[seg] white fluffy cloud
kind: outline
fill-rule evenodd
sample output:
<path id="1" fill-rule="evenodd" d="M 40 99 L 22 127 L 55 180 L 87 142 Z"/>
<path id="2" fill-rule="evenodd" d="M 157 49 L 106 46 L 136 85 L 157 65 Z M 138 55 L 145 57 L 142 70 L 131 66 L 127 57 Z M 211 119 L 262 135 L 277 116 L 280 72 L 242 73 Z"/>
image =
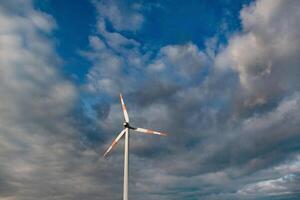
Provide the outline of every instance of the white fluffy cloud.
<path id="1" fill-rule="evenodd" d="M 190 78 L 194 76 L 197 76 L 203 67 L 208 64 L 207 61 L 207 56 L 202 52 L 198 48 L 195 44 L 191 43 L 180 45 L 170 45 L 162 47 L 159 52 L 157 57 L 149 66 L 149 71 L 161 73 L 159 72 L 169 69 L 176 72 L 177 74 L 186 78 Z"/>
<path id="2" fill-rule="evenodd" d="M 240 81 L 247 95 L 251 95 L 252 101 L 248 104 L 263 104 L 267 101 L 273 98 L 277 98 L 282 94 L 291 92 L 299 89 L 298 78 L 300 74 L 299 65 L 300 63 L 297 55 L 300 49 L 299 20 L 300 16 L 299 11 L 299 1 L 290 0 L 286 1 L 282 0 L 277 1 L 265 0 L 259 0 L 254 2 L 249 6 L 244 8 L 241 12 L 241 17 L 243 28 L 243 32 L 237 34 L 230 39 L 228 47 L 222 53 L 218 55 L 217 64 L 221 69 L 225 65 L 231 67 L 238 72 Z"/>
<path id="3" fill-rule="evenodd" d="M 142 5 L 137 3 L 127 4 L 121 1 L 115 0 L 111 0 L 107 1 L 94 1 L 94 3 L 97 9 L 101 16 L 102 16 L 110 22 L 117 31 L 135 31 L 141 28 L 142 25 L 144 21 L 144 17 L 143 16 L 140 12 Z"/>

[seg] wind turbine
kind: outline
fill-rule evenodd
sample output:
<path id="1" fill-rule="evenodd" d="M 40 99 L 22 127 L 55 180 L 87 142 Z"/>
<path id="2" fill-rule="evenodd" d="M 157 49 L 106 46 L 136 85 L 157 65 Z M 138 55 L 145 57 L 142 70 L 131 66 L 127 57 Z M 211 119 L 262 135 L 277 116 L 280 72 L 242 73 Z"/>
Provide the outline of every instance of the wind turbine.
<path id="1" fill-rule="evenodd" d="M 111 145 L 110 145 L 106 151 L 103 156 L 105 157 L 115 146 L 122 137 L 124 135 L 125 135 L 125 139 L 124 158 L 124 174 L 123 193 L 123 200 L 128 200 L 128 167 L 129 157 L 128 153 L 129 147 L 129 131 L 131 130 L 148 134 L 153 134 L 158 135 L 165 136 L 168 134 L 160 132 L 142 128 L 136 128 L 132 127 L 129 123 L 129 118 L 127 110 L 121 94 L 120 95 L 120 99 L 123 112 L 124 116 L 124 120 L 125 120 L 123 124 L 124 128 L 121 132 L 114 140 Z"/>

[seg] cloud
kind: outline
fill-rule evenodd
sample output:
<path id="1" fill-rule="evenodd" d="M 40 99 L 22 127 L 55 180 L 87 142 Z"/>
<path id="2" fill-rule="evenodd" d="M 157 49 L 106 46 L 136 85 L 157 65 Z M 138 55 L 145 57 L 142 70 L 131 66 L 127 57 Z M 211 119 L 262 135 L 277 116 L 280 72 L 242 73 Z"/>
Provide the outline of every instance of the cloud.
<path id="1" fill-rule="evenodd" d="M 295 186 L 299 184 L 299 177 L 293 174 L 289 174 L 282 177 L 276 179 L 263 181 L 253 184 L 249 185 L 245 187 L 239 191 L 237 192 L 246 195 L 273 195 L 281 195 L 297 193 L 300 191 Z"/>
<path id="2" fill-rule="evenodd" d="M 261 198 L 271 195 L 272 191 L 266 188 L 268 184 L 275 187 L 282 187 L 279 192 L 291 195 L 298 191 L 289 189 L 296 186 L 297 181 L 285 181 L 291 172 L 280 174 L 272 169 L 293 156 L 299 149 L 299 110 L 299 89 L 297 83 L 299 59 L 296 54 L 298 47 L 298 2 L 258 0 L 243 8 L 241 12 L 242 31 L 229 36 L 228 45 L 207 46 L 207 50 L 201 50 L 192 42 L 162 46 L 157 52 L 143 51 L 143 43 L 132 43 L 132 39 L 116 32 L 125 42 L 116 42 L 115 48 L 106 34 L 112 34 L 107 29 L 105 21 L 100 18 L 98 22 L 99 37 L 108 46 L 104 49 L 88 52 L 97 57 L 108 54 L 112 58 L 116 58 L 119 62 L 108 61 L 104 64 L 95 64 L 89 73 L 89 83 L 98 88 L 98 94 L 117 100 L 112 102 L 110 112 L 99 124 L 111 133 L 114 129 L 112 125 L 123 119 L 117 116 L 121 115 L 116 93 L 123 91 L 133 124 L 167 130 L 171 136 L 164 140 L 154 138 L 146 139 L 142 136 L 133 135 L 132 150 L 135 169 L 134 178 L 137 188 L 132 190 L 132 195 L 137 195 L 143 192 L 144 199 L 164 199 L 198 197 L 202 199 L 234 199 Z M 127 55 L 133 55 L 142 62 L 137 65 L 129 63 Z M 262 192 L 257 195 L 246 192 L 259 186 Z M 105 81 L 114 88 L 103 85 L 101 81 Z M 106 92 L 107 87 L 111 92 Z M 149 184 L 154 186 L 149 189 Z"/>
<path id="3" fill-rule="evenodd" d="M 123 93 L 133 125 L 167 131 L 170 137 L 164 138 L 131 133 L 130 194 L 132 198 L 149 200 L 158 199 L 266 199 L 270 198 L 279 199 L 297 198 L 299 181 L 299 110 L 300 98 L 297 78 L 299 73 L 298 42 L 299 5 L 296 1 L 281 1 L 259 0 L 243 8 L 241 12 L 242 31 L 230 36 L 228 44 L 219 49 L 208 38 L 207 47 L 204 51 L 191 41 L 183 44 L 168 44 L 155 51 L 145 47 L 142 41 L 138 41 L 123 32 L 134 32 L 142 28 L 145 18 L 141 13 L 141 5 L 132 3 L 128 5 L 115 1 L 94 1 L 98 13 L 96 31 L 89 38 L 90 49 L 80 52 L 92 63 L 79 97 L 78 88 L 63 78 L 58 67 L 61 61 L 57 56 L 50 36 L 56 25 L 54 19 L 49 15 L 33 8 L 32 2 L 28 1 L 15 6 L 19 1 L 1 2 L 0 31 L 0 90 L 1 94 L 0 101 L 0 164 L 0 199 L 116 199 L 122 197 L 122 141 L 106 160 L 98 158 L 121 128 L 122 116 L 118 98 L 119 91 Z M 78 98 L 84 103 L 78 108 Z"/>
<path id="4" fill-rule="evenodd" d="M 56 54 L 52 39 L 52 30 L 57 27 L 53 18 L 49 15 L 34 8 L 32 1 L 19 1 L 0 2 L 0 94 L 0 139 L 0 199 L 16 200 L 55 199 L 65 200 L 70 199 L 87 199 L 91 198 L 106 199 L 115 199 L 121 196 L 121 191 L 111 194 L 106 193 L 106 191 L 118 191 L 121 180 L 121 169 L 117 161 L 105 161 L 99 158 L 103 149 L 101 145 L 90 145 L 89 139 L 99 137 L 99 143 L 101 144 L 101 136 L 94 134 L 97 130 L 93 124 L 85 124 L 89 119 L 84 117 L 78 103 L 79 99 L 79 89 L 72 83 L 64 78 L 60 70 L 61 59 Z M 104 184 L 105 180 L 109 180 L 112 176 L 116 174 L 115 184 Z M 105 115 L 105 113 L 97 112 L 97 116 Z M 113 159 L 120 161 L 121 157 Z"/>
<path id="5" fill-rule="evenodd" d="M 300 46 L 299 33 L 299 14 L 298 10 L 299 2 L 295 1 L 278 1 L 274 2 L 268 1 L 256 1 L 249 6 L 244 8 L 241 12 L 241 19 L 243 27 L 243 33 L 239 33 L 229 39 L 229 45 L 218 57 L 221 61 L 220 67 L 222 68 L 222 60 L 228 62 L 228 66 L 231 67 L 238 72 L 240 81 L 246 94 L 252 99 L 247 103 L 250 105 L 264 104 L 268 101 L 278 98 L 284 93 L 289 94 L 295 90 L 299 90 L 298 84 L 296 84 L 299 74 L 299 60 L 296 56 Z"/>
<path id="6" fill-rule="evenodd" d="M 149 66 L 149 71 L 155 71 L 159 72 L 166 71 L 169 67 L 170 71 L 174 71 L 180 76 L 187 78 L 193 78 L 199 74 L 201 70 L 207 63 L 208 58 L 204 53 L 200 51 L 196 45 L 191 43 L 189 43 L 182 45 L 170 45 L 162 47 L 159 52 L 157 57 Z"/>
<path id="7" fill-rule="evenodd" d="M 76 141 L 76 132 L 72 124 L 71 114 L 77 99 L 77 92 L 73 84 L 62 77 L 58 68 L 60 61 L 56 54 L 52 43 L 49 37 L 55 25 L 53 18 L 45 13 L 35 10 L 30 1 L 2 1 L 0 5 L 0 93 L 0 129 L 1 133 L 0 150 L 1 173 L 0 184 L 0 199 L 47 199 L 51 198 L 60 199 L 72 198 L 72 190 L 78 186 L 70 186 L 76 183 L 84 187 L 86 179 L 76 176 L 76 168 L 72 173 L 70 168 L 75 150 L 79 148 Z M 71 174 L 65 175 L 67 169 Z"/>
<path id="8" fill-rule="evenodd" d="M 93 1 L 93 2 L 97 9 L 99 13 L 104 19 L 108 20 L 117 31 L 136 31 L 140 29 L 143 24 L 144 20 L 145 20 L 143 15 L 141 14 L 141 10 L 142 4 L 136 3 L 131 3 L 127 4 L 121 1 L 113 0 L 115 1 Z"/>

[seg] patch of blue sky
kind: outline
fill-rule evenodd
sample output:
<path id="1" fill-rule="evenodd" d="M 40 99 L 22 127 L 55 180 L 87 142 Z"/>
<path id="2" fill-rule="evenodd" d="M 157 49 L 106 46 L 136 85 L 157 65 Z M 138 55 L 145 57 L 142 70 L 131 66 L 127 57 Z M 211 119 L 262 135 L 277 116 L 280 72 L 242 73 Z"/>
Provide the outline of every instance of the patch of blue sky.
<path id="1" fill-rule="evenodd" d="M 145 21 L 140 31 L 136 32 L 123 32 L 124 35 L 135 39 L 157 50 L 162 46 L 170 44 L 182 44 L 191 41 L 196 44 L 200 48 L 204 48 L 205 42 L 209 37 L 219 36 L 220 42 L 225 42 L 226 38 L 224 34 L 228 32 L 233 32 L 240 30 L 241 26 L 239 18 L 239 12 L 243 6 L 249 4 L 252 0 L 229 0 L 207 1 L 192 0 L 188 2 L 181 0 L 177 0 L 173 1 L 157 1 L 150 3 L 149 9 L 144 9 L 143 15 L 145 16 Z"/>
<path id="2" fill-rule="evenodd" d="M 56 30 L 54 32 L 54 36 L 56 43 L 56 48 L 57 52 L 63 61 L 63 71 L 66 77 L 72 79 L 76 83 L 81 85 L 84 81 L 86 75 L 91 65 L 89 61 L 79 54 L 80 51 L 88 48 L 88 36 L 94 31 L 96 22 L 96 12 L 93 6 L 89 1 L 83 0 L 75 0 L 77 1 L 69 0 L 51 0 L 47 1 L 35 1 L 36 7 L 45 12 L 48 13 L 55 19 L 57 26 Z"/>
<path id="3" fill-rule="evenodd" d="M 96 111 L 95 107 L 100 102 L 104 105 L 109 105 L 113 102 L 117 100 L 116 99 L 112 99 L 109 95 L 97 95 L 93 94 L 91 95 L 88 93 L 82 93 L 81 96 L 81 101 L 82 107 L 85 112 L 84 113 L 89 119 L 94 120 L 96 120 L 100 117 L 96 115 L 98 114 Z"/>

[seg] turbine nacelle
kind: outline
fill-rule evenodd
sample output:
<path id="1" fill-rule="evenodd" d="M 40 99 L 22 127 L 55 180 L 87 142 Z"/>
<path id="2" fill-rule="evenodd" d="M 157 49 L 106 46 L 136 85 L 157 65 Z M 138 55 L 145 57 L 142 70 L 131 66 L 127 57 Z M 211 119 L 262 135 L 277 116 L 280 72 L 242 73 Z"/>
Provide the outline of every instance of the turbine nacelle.
<path id="1" fill-rule="evenodd" d="M 124 122 L 123 123 L 124 128 L 128 128 L 129 124 L 130 123 Z"/>
<path id="2" fill-rule="evenodd" d="M 124 128 L 133 129 L 134 129 L 134 128 L 130 126 L 128 122 L 123 122 L 123 124 Z"/>

